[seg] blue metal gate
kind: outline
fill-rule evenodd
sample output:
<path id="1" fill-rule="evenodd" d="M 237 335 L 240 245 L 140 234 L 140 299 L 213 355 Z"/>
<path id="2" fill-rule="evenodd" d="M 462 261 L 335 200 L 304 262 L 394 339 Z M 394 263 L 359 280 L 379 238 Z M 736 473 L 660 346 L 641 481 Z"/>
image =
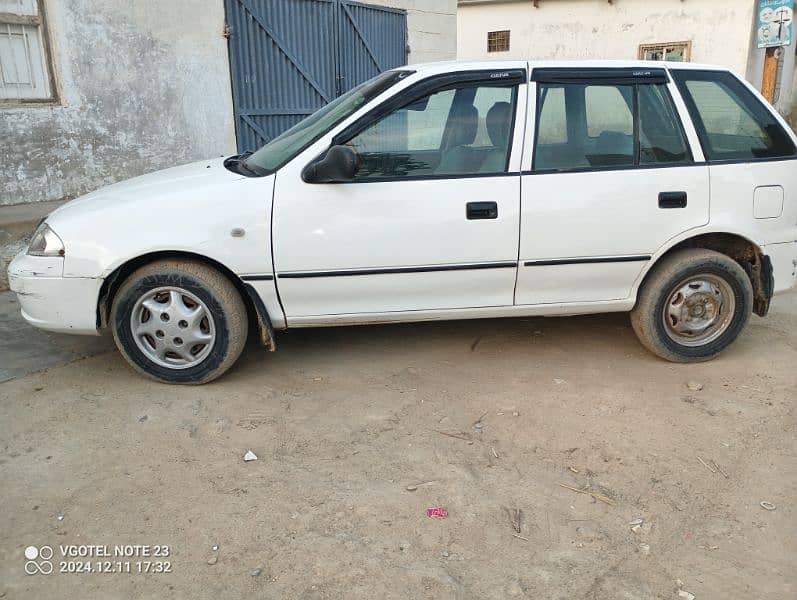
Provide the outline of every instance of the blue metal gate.
<path id="1" fill-rule="evenodd" d="M 226 10 L 238 151 L 254 150 L 344 92 L 385 70 L 405 64 L 407 43 L 406 13 L 400 10 L 364 4 L 350 0 L 226 0 Z"/>

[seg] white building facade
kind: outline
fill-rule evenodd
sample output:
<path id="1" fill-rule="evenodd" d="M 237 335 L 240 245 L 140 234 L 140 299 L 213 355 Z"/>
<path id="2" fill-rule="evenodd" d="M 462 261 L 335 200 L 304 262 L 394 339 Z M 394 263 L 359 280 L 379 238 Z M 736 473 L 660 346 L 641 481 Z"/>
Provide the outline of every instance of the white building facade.
<path id="1" fill-rule="evenodd" d="M 755 36 L 758 23 L 758 0 L 458 0 L 458 59 L 498 58 L 573 59 L 626 59 L 682 60 L 723 65 L 745 77 L 761 90 L 765 51 L 757 48 Z M 782 50 L 774 105 L 797 126 L 795 83 L 795 43 Z"/>

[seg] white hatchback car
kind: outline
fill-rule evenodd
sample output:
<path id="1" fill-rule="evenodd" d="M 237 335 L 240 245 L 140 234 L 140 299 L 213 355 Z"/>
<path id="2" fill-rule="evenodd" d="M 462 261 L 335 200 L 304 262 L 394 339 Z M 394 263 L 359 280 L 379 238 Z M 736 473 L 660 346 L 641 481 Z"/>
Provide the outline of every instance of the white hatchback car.
<path id="1" fill-rule="evenodd" d="M 160 381 L 199 384 L 218 377 L 237 360 L 253 322 L 265 346 L 275 349 L 274 329 L 364 323 L 631 311 L 631 321 L 643 344 L 662 358 L 682 362 L 711 359 L 740 334 L 752 312 L 765 316 L 773 294 L 794 287 L 797 277 L 797 139 L 781 117 L 745 82 L 721 67 L 632 62 L 583 63 L 510 61 L 419 65 L 389 71 L 347 93 L 252 153 L 177 167 L 103 188 L 58 208 L 40 225 L 28 248 L 9 265 L 10 283 L 30 324 L 49 330 L 93 335 L 110 325 L 119 349 L 135 369 Z"/>

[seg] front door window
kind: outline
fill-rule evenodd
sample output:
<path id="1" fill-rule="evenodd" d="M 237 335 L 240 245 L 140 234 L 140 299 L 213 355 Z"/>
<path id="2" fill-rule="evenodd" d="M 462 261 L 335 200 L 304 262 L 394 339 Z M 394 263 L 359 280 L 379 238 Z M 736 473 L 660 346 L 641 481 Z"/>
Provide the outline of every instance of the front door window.
<path id="1" fill-rule="evenodd" d="M 361 163 L 355 181 L 475 175 L 480 174 L 500 174 L 507 170 L 516 102 L 516 86 L 504 86 L 469 84 L 463 86 L 440 90 L 413 100 L 370 125 L 347 142 L 360 155 Z"/>

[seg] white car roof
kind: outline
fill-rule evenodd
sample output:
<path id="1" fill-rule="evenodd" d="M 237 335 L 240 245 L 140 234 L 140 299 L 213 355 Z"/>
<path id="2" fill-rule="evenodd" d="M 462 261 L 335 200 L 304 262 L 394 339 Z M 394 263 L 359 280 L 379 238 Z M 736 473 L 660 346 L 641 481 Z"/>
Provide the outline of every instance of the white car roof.
<path id="1" fill-rule="evenodd" d="M 700 64 L 681 62 L 672 62 L 629 60 L 482 60 L 478 61 L 450 61 L 412 64 L 398 69 L 411 69 L 422 75 L 426 75 L 469 70 L 496 69 L 543 68 L 666 68 L 730 71 L 727 67 L 716 65 Z"/>

